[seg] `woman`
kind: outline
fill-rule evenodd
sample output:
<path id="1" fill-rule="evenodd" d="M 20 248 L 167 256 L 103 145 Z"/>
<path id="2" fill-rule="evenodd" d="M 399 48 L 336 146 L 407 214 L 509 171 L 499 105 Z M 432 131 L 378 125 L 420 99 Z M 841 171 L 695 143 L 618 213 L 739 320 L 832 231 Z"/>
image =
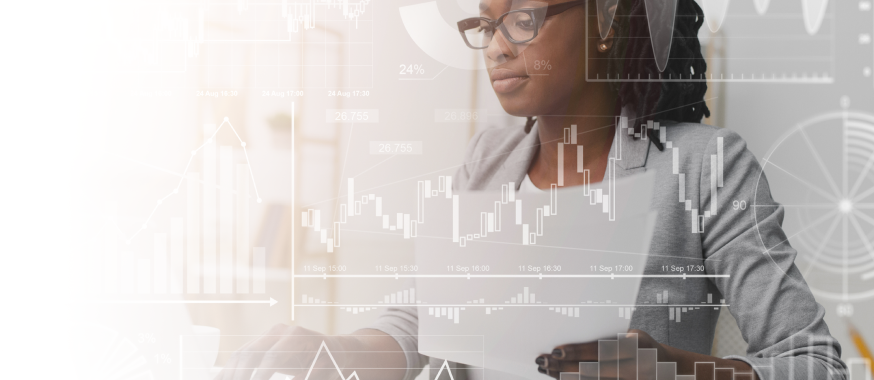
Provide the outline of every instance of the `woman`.
<path id="1" fill-rule="evenodd" d="M 528 190 L 546 189 L 557 182 L 558 145 L 568 125 L 578 125 L 578 144 L 585 146 L 583 161 L 594 182 L 601 181 L 618 145 L 622 145 L 622 161 L 617 161 L 615 177 L 654 170 L 657 177 L 653 202 L 659 216 L 645 273 L 661 274 L 663 265 L 697 265 L 709 273 L 731 274 L 730 278 L 669 279 L 645 277 L 640 288 L 669 290 L 674 303 L 698 303 L 710 293 L 726 300 L 749 346 L 747 357 L 709 357 L 719 310 L 698 310 L 703 313 L 680 324 L 669 318 L 667 308 L 636 308 L 631 323 L 640 348 L 655 348 L 659 362 L 675 362 L 677 374 L 696 374 L 696 363 L 715 363 L 716 371 L 716 379 L 822 379 L 847 377 L 838 342 L 831 337 L 823 318 L 825 311 L 817 304 L 793 263 L 795 254 L 781 228 L 783 212 L 779 204 L 748 211 L 733 211 L 731 200 L 771 199 L 766 182 L 755 183 L 761 169 L 737 133 L 697 123 L 710 114 L 704 102 L 705 81 L 660 80 L 638 81 L 629 78 L 703 78 L 706 68 L 696 36 L 704 15 L 694 0 L 678 0 L 669 57 L 663 72 L 659 71 L 653 48 L 650 29 L 645 0 L 620 0 L 609 6 L 591 1 L 546 0 L 542 1 L 482 0 L 481 17 L 461 21 L 458 26 L 469 48 L 482 49 L 493 87 L 503 108 L 512 115 L 529 117 L 526 126 L 486 130 L 472 139 L 464 165 L 455 176 L 455 190 L 494 190 L 511 180 Z M 357 368 L 359 378 L 413 379 L 427 360 L 417 353 L 417 317 L 416 308 L 390 308 L 373 327 L 347 336 L 327 337 L 301 328 L 279 325 L 234 355 L 219 379 L 248 379 L 256 367 L 254 379 L 267 379 L 277 370 L 305 377 L 313 356 L 323 341 L 347 368 Z M 559 379 L 560 372 L 578 372 L 580 362 L 598 361 L 598 342 L 583 342 L 558 347 L 533 359 L 539 372 Z M 655 379 L 655 368 L 628 371 L 630 361 L 618 356 L 612 364 L 601 364 L 601 377 Z M 637 136 L 616 132 L 616 115 L 629 119 L 632 128 L 653 120 L 667 127 L 664 139 L 647 129 L 636 128 Z M 717 197 L 711 191 L 711 157 L 724 156 L 723 182 Z M 564 186 L 580 185 L 585 180 L 572 165 L 565 166 Z M 482 377 L 482 372 L 464 370 L 464 365 L 451 365 L 453 379 Z M 652 292 L 641 291 L 637 304 L 656 303 Z M 532 63 L 548 59 L 552 69 L 539 73 Z M 565 149 L 564 162 L 577 162 L 576 149 Z M 330 358 L 322 355 L 315 368 L 332 368 Z M 685 175 L 685 195 L 679 195 L 678 173 Z M 703 218 L 691 211 L 714 210 Z M 431 364 L 433 377 L 442 362 L 436 361 Z M 698 379 L 711 379 L 713 375 L 698 372 Z M 625 78 L 618 81 L 591 80 L 603 78 Z M 674 150 L 680 150 L 676 168 Z M 756 220 L 748 212 L 758 212 Z"/>

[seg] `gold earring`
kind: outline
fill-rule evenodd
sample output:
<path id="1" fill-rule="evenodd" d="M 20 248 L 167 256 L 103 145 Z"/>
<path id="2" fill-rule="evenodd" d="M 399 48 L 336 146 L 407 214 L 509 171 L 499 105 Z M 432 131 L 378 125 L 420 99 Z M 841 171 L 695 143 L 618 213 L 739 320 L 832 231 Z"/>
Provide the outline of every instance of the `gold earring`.
<path id="1" fill-rule="evenodd" d="M 598 48 L 599 52 L 606 52 L 608 49 L 608 47 L 606 43 L 602 43 L 598 45 Z"/>

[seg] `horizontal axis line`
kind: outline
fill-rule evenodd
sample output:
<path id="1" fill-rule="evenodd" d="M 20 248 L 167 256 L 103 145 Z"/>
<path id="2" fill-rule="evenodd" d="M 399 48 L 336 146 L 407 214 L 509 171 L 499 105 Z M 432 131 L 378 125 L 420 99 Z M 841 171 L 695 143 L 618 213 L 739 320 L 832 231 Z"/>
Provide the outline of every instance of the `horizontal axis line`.
<path id="1" fill-rule="evenodd" d="M 466 278 L 561 278 L 730 278 L 729 274 L 667 274 L 661 275 L 657 274 L 653 275 L 639 274 L 607 274 L 575 275 L 571 274 L 565 275 L 552 275 L 530 274 L 509 275 L 461 274 L 438 275 L 420 274 L 409 274 L 363 275 L 323 274 L 298 274 L 292 276 L 296 278 Z"/>

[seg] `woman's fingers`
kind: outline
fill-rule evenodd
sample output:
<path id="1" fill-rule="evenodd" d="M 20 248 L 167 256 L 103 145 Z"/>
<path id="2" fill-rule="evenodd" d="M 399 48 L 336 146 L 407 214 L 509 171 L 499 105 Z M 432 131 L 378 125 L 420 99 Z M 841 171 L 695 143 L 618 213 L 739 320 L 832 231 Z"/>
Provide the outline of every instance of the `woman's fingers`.
<path id="1" fill-rule="evenodd" d="M 541 368 L 549 371 L 548 374 L 557 374 L 561 372 L 579 372 L 579 363 L 582 361 L 570 360 L 558 360 L 549 355 L 544 354 L 544 355 L 539 356 L 535 362 Z M 539 372 L 543 373 L 545 372 L 541 371 Z"/>
<path id="2" fill-rule="evenodd" d="M 554 348 L 551 354 L 552 358 L 560 360 L 588 361 L 592 362 L 608 360 L 622 360 L 634 357 L 636 350 L 632 352 L 624 352 L 627 350 L 620 350 L 615 347 L 616 341 L 605 341 L 603 342 L 593 342 L 578 344 L 570 344 L 558 346 Z M 600 352 L 599 348 L 601 343 L 606 344 L 614 344 L 613 348 Z"/>
<path id="3" fill-rule="evenodd" d="M 630 330 L 624 336 L 620 335 L 617 340 L 607 340 L 575 344 L 568 344 L 555 347 L 550 354 L 542 354 L 536 358 L 535 362 L 540 372 L 558 379 L 561 373 L 571 372 L 580 374 L 580 379 L 621 379 L 625 378 L 636 379 L 639 368 L 637 366 L 637 355 L 639 348 L 658 349 L 658 359 L 662 358 L 660 345 L 645 332 L 638 330 Z M 597 363 L 597 366 L 586 366 L 587 370 L 580 373 L 580 365 L 582 362 Z M 629 347 L 628 343 L 632 343 L 633 348 Z M 588 373 L 592 368 L 595 373 Z"/>
<path id="4" fill-rule="evenodd" d="M 589 343 L 561 345 L 554 348 L 551 355 L 554 359 L 564 360 L 587 361 L 598 361 L 598 342 L 589 342 Z"/>
<path id="5" fill-rule="evenodd" d="M 636 374 L 636 368 L 637 361 L 633 359 L 625 359 L 623 360 L 611 360 L 598 362 L 598 368 L 597 373 L 581 373 L 582 378 L 589 376 L 604 379 L 617 379 L 619 374 Z M 536 363 L 539 367 L 539 372 L 558 378 L 561 372 L 570 373 L 580 373 L 580 363 L 585 363 L 584 361 L 568 360 L 560 360 L 544 354 L 537 358 Z M 594 363 L 590 360 L 589 363 Z"/>

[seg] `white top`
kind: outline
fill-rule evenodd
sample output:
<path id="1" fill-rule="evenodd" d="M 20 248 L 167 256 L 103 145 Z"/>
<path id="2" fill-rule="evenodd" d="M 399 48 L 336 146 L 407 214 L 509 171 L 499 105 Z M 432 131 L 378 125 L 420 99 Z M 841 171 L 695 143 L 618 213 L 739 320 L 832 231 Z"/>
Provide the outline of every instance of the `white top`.
<path id="1" fill-rule="evenodd" d="M 543 190 L 535 186 L 527 174 L 526 174 L 520 185 L 519 190 L 521 192 L 543 192 L 546 190 Z"/>

